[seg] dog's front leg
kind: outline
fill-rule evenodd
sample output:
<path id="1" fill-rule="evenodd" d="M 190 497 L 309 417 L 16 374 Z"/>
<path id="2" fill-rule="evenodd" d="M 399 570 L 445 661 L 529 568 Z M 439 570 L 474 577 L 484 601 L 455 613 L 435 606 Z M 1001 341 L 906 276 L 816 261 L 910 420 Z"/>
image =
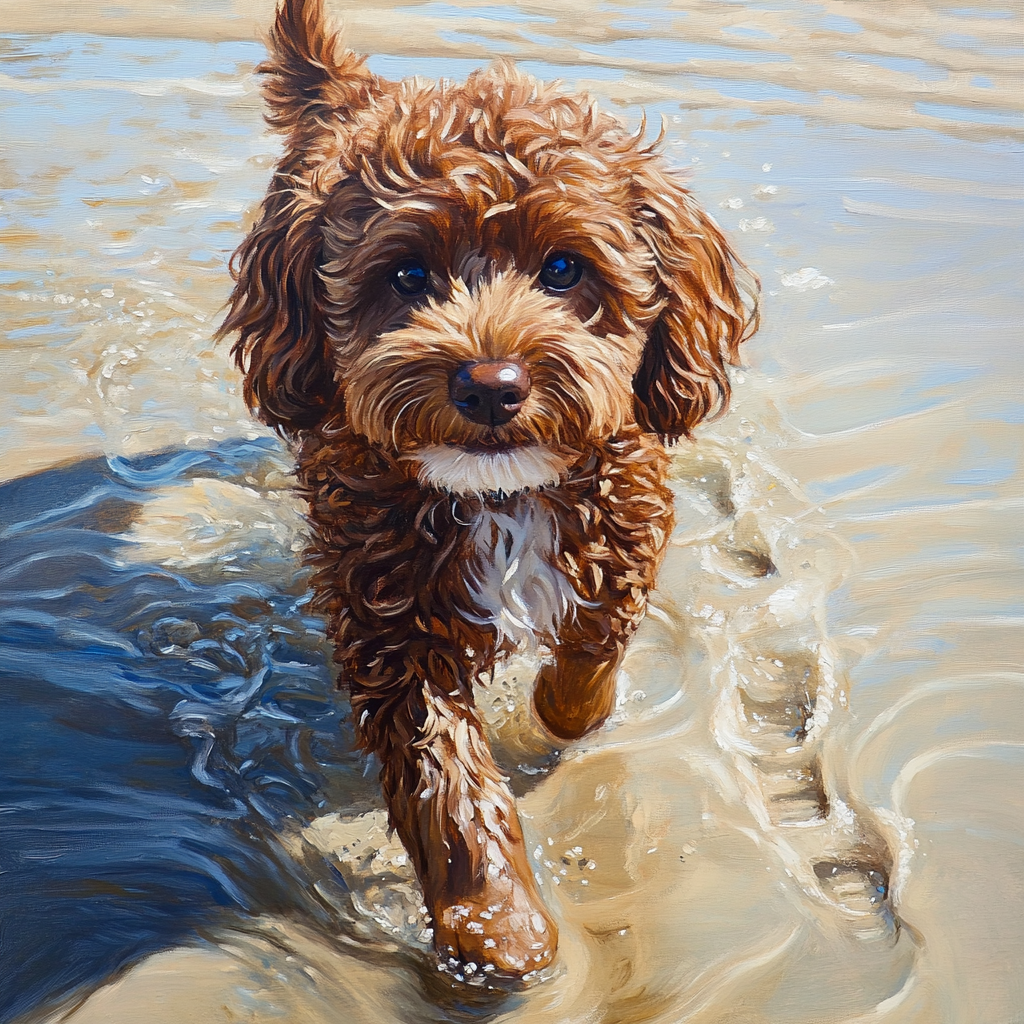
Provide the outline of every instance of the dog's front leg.
<path id="1" fill-rule="evenodd" d="M 649 587 L 653 582 L 660 557 L 649 559 L 641 571 L 636 568 L 637 556 L 633 551 L 628 569 L 618 553 L 604 546 L 598 572 L 588 568 L 575 580 L 586 602 L 562 628 L 554 648 L 554 660 L 543 665 L 537 679 L 533 698 L 535 711 L 546 728 L 560 740 L 574 740 L 602 725 L 614 709 L 617 673 L 628 640 L 645 614 Z M 582 555 L 576 560 L 570 554 L 569 565 L 585 564 Z"/>
<path id="2" fill-rule="evenodd" d="M 616 677 L 628 640 L 642 620 L 673 525 L 672 496 L 665 484 L 666 458 L 663 448 L 650 435 L 640 435 L 607 445 L 594 475 L 560 496 L 560 549 L 556 554 L 557 566 L 578 594 L 578 603 L 561 623 L 554 648 L 554 660 L 541 668 L 534 691 L 534 709 L 545 727 L 560 740 L 573 740 L 600 726 L 614 709 Z"/>
<path id="3" fill-rule="evenodd" d="M 384 696 L 379 685 L 360 685 L 359 673 L 351 673 L 352 698 L 363 745 L 376 753 L 382 763 L 381 779 L 391 821 L 413 860 L 433 922 L 435 945 L 443 961 L 453 957 L 461 966 L 519 976 L 548 965 L 554 956 L 558 932 L 539 896 L 528 861 L 513 796 L 494 763 L 472 700 L 471 689 L 454 657 L 433 651 L 415 657 L 405 656 L 401 674 L 402 685 Z M 384 656 L 393 661 L 394 651 Z"/>

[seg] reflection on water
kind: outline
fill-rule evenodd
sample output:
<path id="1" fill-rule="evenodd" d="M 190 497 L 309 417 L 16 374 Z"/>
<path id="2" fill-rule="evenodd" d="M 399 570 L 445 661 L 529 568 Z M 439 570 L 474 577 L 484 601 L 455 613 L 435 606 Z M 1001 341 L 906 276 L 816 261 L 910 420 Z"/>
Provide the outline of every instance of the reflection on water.
<path id="1" fill-rule="evenodd" d="M 522 699 L 536 666 L 515 660 L 479 697 L 503 764 L 514 779 L 536 868 L 564 940 L 557 976 L 527 991 L 492 993 L 436 976 L 409 863 L 384 828 L 373 768 L 353 752 L 345 702 L 335 697 L 321 623 L 305 613 L 301 512 L 290 491 L 288 454 L 247 417 L 225 352 L 209 340 L 229 286 L 225 262 L 248 224 L 278 150 L 264 131 L 251 70 L 263 51 L 249 38 L 270 4 L 139 3 L 99 20 L 91 5 L 7 6 L 0 44 L 0 297 L 5 375 L 0 526 L 3 836 L 0 852 L 0 1018 L 90 1021 L 182 1020 L 648 1022 L 719 1024 L 839 1021 L 1000 1024 L 1023 1019 L 1022 800 L 1020 353 L 1020 17 L 1007 6 L 604 3 L 566 11 L 470 2 L 346 8 L 350 37 L 380 73 L 458 76 L 502 52 L 540 76 L 581 83 L 632 123 L 666 118 L 665 147 L 764 280 L 764 328 L 747 349 L 733 412 L 676 455 L 679 525 L 653 612 L 629 653 L 618 709 L 607 729 L 562 752 L 535 734 Z"/>

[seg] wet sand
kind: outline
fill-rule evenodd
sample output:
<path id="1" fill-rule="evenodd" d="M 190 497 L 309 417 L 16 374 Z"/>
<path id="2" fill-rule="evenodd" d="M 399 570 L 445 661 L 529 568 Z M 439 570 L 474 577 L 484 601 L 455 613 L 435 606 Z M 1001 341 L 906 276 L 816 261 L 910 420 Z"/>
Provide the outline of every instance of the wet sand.
<path id="1" fill-rule="evenodd" d="M 289 490 L 287 452 L 247 416 L 225 348 L 210 340 L 230 284 L 225 265 L 265 187 L 278 144 L 264 133 L 252 70 L 270 5 L 132 4 L 106 15 L 81 5 L 5 5 L 0 36 L 0 287 L 6 391 L 0 495 L 5 750 L 1 1018 L 25 1021 L 421 1021 L 998 1024 L 1024 1020 L 1021 528 L 1021 17 L 995 7 L 710 4 L 602 6 L 557 17 L 541 7 L 439 4 L 345 9 L 350 38 L 380 73 L 457 77 L 496 54 L 511 53 L 535 74 L 586 87 L 632 124 L 666 118 L 666 149 L 763 279 L 763 329 L 746 347 L 731 412 L 675 453 L 679 523 L 652 612 L 629 652 L 614 718 L 604 730 L 560 752 L 547 747 L 524 710 L 534 664 L 518 659 L 478 697 L 514 785 L 543 893 L 560 921 L 561 957 L 550 977 L 524 990 L 500 991 L 437 972 L 408 861 L 386 833 L 372 773 L 353 752 L 344 703 L 333 695 L 322 628 L 305 610 L 301 512 Z"/>

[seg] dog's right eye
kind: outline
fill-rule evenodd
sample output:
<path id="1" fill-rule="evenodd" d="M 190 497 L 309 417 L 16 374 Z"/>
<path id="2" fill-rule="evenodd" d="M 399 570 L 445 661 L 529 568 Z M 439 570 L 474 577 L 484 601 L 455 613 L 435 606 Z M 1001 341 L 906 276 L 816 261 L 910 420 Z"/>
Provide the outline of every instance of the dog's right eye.
<path id="1" fill-rule="evenodd" d="M 547 289 L 554 292 L 566 292 L 575 287 L 583 277 L 584 269 L 582 261 L 572 253 L 560 252 L 549 257 L 545 262 L 538 276 L 541 284 Z"/>
<path id="2" fill-rule="evenodd" d="M 415 260 L 409 260 L 399 265 L 392 273 L 391 278 L 392 285 L 399 294 L 406 297 L 414 297 L 424 294 L 429 288 L 429 275 L 425 267 L 419 262 Z"/>

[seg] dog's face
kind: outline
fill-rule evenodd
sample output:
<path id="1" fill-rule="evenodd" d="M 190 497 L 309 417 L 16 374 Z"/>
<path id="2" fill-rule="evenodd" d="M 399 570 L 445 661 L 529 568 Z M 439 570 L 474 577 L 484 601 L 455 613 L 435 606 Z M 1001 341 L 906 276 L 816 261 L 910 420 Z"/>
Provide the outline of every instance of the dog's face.
<path id="1" fill-rule="evenodd" d="M 286 4 L 272 39 L 272 60 L 265 66 L 272 123 L 288 134 L 288 148 L 265 202 L 262 219 L 236 254 L 238 279 L 224 332 L 242 332 L 235 351 L 246 372 L 246 396 L 267 422 L 293 434 L 339 418 L 377 447 L 413 462 L 423 483 L 460 492 L 515 489 L 554 482 L 591 442 L 636 426 L 675 440 L 729 398 L 725 367 L 752 326 L 737 284 L 739 265 L 720 233 L 654 153 L 583 99 L 564 96 L 503 63 L 473 75 L 465 85 L 383 82 L 324 32 L 316 4 L 293 14 Z"/>

